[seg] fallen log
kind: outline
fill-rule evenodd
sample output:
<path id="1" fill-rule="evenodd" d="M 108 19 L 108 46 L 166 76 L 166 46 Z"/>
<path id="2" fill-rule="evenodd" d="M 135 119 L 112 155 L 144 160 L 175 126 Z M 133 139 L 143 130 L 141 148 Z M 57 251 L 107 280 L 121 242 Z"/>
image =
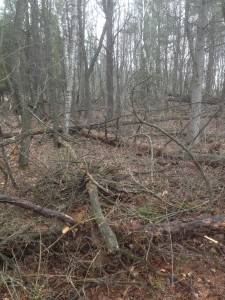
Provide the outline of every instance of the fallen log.
<path id="1" fill-rule="evenodd" d="M 99 228 L 101 234 L 104 240 L 108 250 L 108 252 L 113 254 L 119 251 L 119 246 L 117 241 L 116 236 L 110 227 L 108 222 L 106 218 L 102 212 L 98 197 L 98 191 L 97 186 L 89 182 L 87 185 L 87 189 L 89 193 L 90 197 L 90 200 L 92 211 L 94 215 L 95 220 Z"/>
<path id="2" fill-rule="evenodd" d="M 195 155 L 196 159 L 199 163 L 203 163 L 210 166 L 214 167 L 218 167 L 220 166 L 225 167 L 225 157 L 224 155 L 214 154 L 198 154 L 200 155 Z"/>
<path id="3" fill-rule="evenodd" d="M 167 240 L 172 237 L 178 240 L 183 240 L 205 235 L 208 234 L 225 234 L 225 214 L 219 214 L 217 215 L 201 215 L 194 218 L 189 218 L 180 220 L 170 221 L 162 223 L 156 223 L 149 225 L 143 225 L 128 231 L 132 231 L 132 233 L 146 233 L 151 237 L 152 241 L 156 241 L 158 242 Z M 40 215 L 51 218 L 54 218 L 67 223 L 73 226 L 78 224 L 75 220 L 65 213 L 42 207 L 26 200 L 14 197 L 4 195 L 0 195 L 0 203 L 7 203 L 26 209 L 30 210 Z"/>
<path id="4" fill-rule="evenodd" d="M 164 241 L 172 239 L 179 240 L 184 240 L 206 235 L 209 234 L 225 234 L 225 215 L 222 214 L 218 215 L 201 215 L 194 218 L 186 218 L 188 219 L 170 221 L 163 223 L 156 223 L 152 225 L 141 226 L 137 231 L 144 232 L 148 233 L 154 241 Z"/>
<path id="5" fill-rule="evenodd" d="M 72 126 L 68 129 L 72 135 L 75 132 L 85 137 L 94 139 L 113 146 L 125 146 L 134 148 L 135 147 L 138 151 L 146 153 L 150 153 L 152 148 L 155 156 L 164 156 L 170 158 L 177 158 L 181 157 L 179 153 L 175 153 L 168 150 L 164 147 L 155 145 L 151 146 L 148 143 L 136 141 L 137 142 L 132 142 L 121 140 L 119 140 L 117 136 L 112 134 L 105 134 L 104 132 L 100 132 L 96 130 L 91 130 L 77 126 Z M 21 134 L 20 132 L 14 132 L 2 134 L 1 136 L 4 140 L 0 142 L 0 147 L 15 143 L 22 139 L 28 135 L 33 134 L 31 135 L 49 134 L 53 132 L 53 128 L 46 129 L 40 129 L 30 132 Z M 198 162 L 215 167 L 220 166 L 225 166 L 225 156 L 221 155 L 211 154 L 195 154 L 194 156 Z M 58 133 L 62 133 L 62 129 L 60 126 L 58 129 Z"/>
<path id="6" fill-rule="evenodd" d="M 81 129 L 77 132 L 81 135 L 85 137 L 90 138 L 101 141 L 108 144 L 115 146 L 118 146 L 120 143 L 117 136 L 112 134 L 107 134 L 103 132 L 100 132 L 96 130 L 91 130 L 84 128 L 79 128 Z"/>
<path id="7" fill-rule="evenodd" d="M 73 226 L 78 224 L 77 223 L 73 218 L 66 214 L 62 212 L 43 207 L 40 206 L 29 201 L 15 197 L 14 197 L 7 195 L 0 195 L 0 203 L 7 203 L 26 209 L 31 211 L 37 214 L 50 218 L 54 218 L 67 223 Z"/>
<path id="8" fill-rule="evenodd" d="M 18 140 L 18 139 L 26 137 L 26 136 L 31 134 L 34 135 L 44 134 L 44 133 L 48 134 L 53 132 L 53 129 L 51 128 L 42 128 L 44 129 L 33 130 L 35 131 L 30 131 L 22 133 L 21 132 L 21 131 L 8 132 L 4 133 L 1 134 L 1 138 L 6 139 L 14 138 L 14 139 Z M 60 128 L 58 128 L 58 130 L 60 133 L 62 129 Z"/>
<path id="9" fill-rule="evenodd" d="M 210 166 L 215 168 L 218 167 L 225 167 L 225 155 L 217 154 L 197 154 L 195 153 L 193 154 L 197 162 L 202 165 L 202 164 Z M 186 155 L 182 155 L 180 152 L 176 152 L 172 153 L 168 152 L 165 154 L 163 154 L 166 158 L 182 160 L 190 158 Z"/>
<path id="10" fill-rule="evenodd" d="M 86 186 L 89 193 L 91 206 L 91 209 L 100 232 L 105 242 L 108 252 L 113 254 L 119 250 L 119 246 L 117 241 L 116 236 L 110 227 L 108 222 L 103 213 L 102 212 L 98 197 L 98 190 L 96 185 L 90 182 L 88 182 Z M 77 158 L 76 154 L 73 148 L 70 144 L 70 143 L 60 139 L 60 143 L 65 147 L 73 158 L 75 161 Z M 76 166 L 79 168 L 79 165 Z"/>
<path id="11" fill-rule="evenodd" d="M 174 153 L 170 152 L 164 147 L 156 146 L 149 143 L 135 142 L 135 143 L 128 141 L 118 141 L 117 137 L 114 135 L 107 135 L 102 133 L 95 130 L 80 129 L 80 133 L 86 136 L 86 137 L 90 137 L 94 139 L 100 140 L 106 143 L 108 143 L 112 145 L 116 145 L 118 146 L 125 145 L 132 148 L 136 147 L 138 151 L 146 152 L 147 153 L 151 153 L 153 150 L 154 156 L 158 156 L 165 155 L 165 156 L 174 158 Z M 161 132 L 167 136 L 186 152 L 187 156 L 189 156 L 192 160 L 196 167 L 199 171 L 205 182 L 209 193 L 209 199 L 210 197 L 209 203 L 211 207 L 213 201 L 213 197 L 211 188 L 210 183 L 199 163 L 196 159 L 194 154 L 185 146 L 178 140 L 156 125 L 140 120 L 144 124 L 156 129 Z"/>
<path id="12" fill-rule="evenodd" d="M 118 147 L 125 146 L 133 148 L 135 147 L 137 150 L 143 152 L 148 153 L 152 152 L 151 151 L 152 148 L 155 155 L 155 156 L 159 156 L 167 153 L 167 150 L 163 147 L 155 145 L 149 145 L 149 143 L 141 142 L 133 142 L 129 141 L 119 140 L 117 136 L 112 134 L 106 134 L 102 132 L 100 132 L 96 130 L 90 130 L 83 128 L 81 129 L 80 129 L 78 133 L 88 138 L 92 138 L 93 139 L 98 140 L 107 144 Z"/>
<path id="13" fill-rule="evenodd" d="M 187 153 L 185 157 L 183 154 L 182 156 L 180 152 L 169 151 L 166 147 L 154 145 L 150 145 L 149 143 L 136 141 L 136 142 L 129 141 L 119 140 L 117 136 L 112 134 L 107 134 L 94 130 L 89 130 L 84 128 L 80 128 L 77 132 L 85 137 L 94 139 L 109 144 L 113 146 L 125 146 L 129 147 L 136 148 L 136 150 L 147 154 L 151 152 L 152 148 L 155 156 L 163 156 L 174 159 L 174 158 L 178 158 L 182 159 L 187 158 L 191 156 L 191 160 L 196 159 L 197 162 L 202 163 L 216 167 L 217 166 L 225 166 L 225 156 L 216 154 L 197 154 L 193 153 L 186 149 Z M 179 143 L 180 147 L 181 145 L 180 141 Z"/>
<path id="14" fill-rule="evenodd" d="M 0 138 L 3 139 L 0 143 L 0 147 L 15 143 L 18 141 L 19 141 L 29 135 L 35 136 L 36 135 L 47 134 L 51 134 L 55 131 L 53 128 L 49 127 L 45 128 L 43 128 L 34 130 L 30 130 L 27 132 L 21 133 L 21 131 L 8 132 L 0 134 Z M 73 126 L 68 128 L 70 133 L 74 133 L 74 131 L 79 131 L 81 127 L 77 126 Z M 58 134 L 62 134 L 63 130 L 63 128 L 58 126 L 57 131 Z"/>
<path id="15" fill-rule="evenodd" d="M 173 94 L 169 93 L 167 96 L 167 100 L 169 101 L 183 103 L 181 102 L 191 103 L 191 96 L 188 94 Z M 224 104 L 224 102 L 222 98 L 215 97 L 211 95 L 207 94 L 203 94 L 201 103 L 203 104 L 218 105 Z"/>

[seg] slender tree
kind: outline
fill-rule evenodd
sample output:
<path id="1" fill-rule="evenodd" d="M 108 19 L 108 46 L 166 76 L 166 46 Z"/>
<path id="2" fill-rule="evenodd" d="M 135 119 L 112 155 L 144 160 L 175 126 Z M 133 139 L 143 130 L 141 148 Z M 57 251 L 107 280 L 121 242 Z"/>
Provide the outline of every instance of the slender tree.
<path id="1" fill-rule="evenodd" d="M 103 44 L 104 37 L 106 32 L 106 25 L 103 26 L 102 32 L 96 48 L 93 52 L 93 56 L 88 59 L 87 50 L 85 44 L 85 15 L 86 1 L 78 0 L 77 5 L 78 15 L 79 35 L 78 33 L 79 39 L 79 64 L 80 68 L 79 85 L 79 101 L 80 105 L 83 105 L 84 109 L 84 117 L 89 120 L 90 119 L 91 109 L 90 83 L 90 78 L 93 71 Z M 83 3 L 83 10 L 82 7 L 82 1 Z"/>
<path id="2" fill-rule="evenodd" d="M 12 66 L 11 79 L 14 97 L 19 107 L 19 111 L 21 116 L 22 126 L 22 133 L 28 133 L 31 129 L 31 122 L 32 116 L 30 112 L 30 94 L 27 85 L 27 76 L 24 75 L 25 71 L 24 58 L 24 34 L 23 36 L 24 29 L 24 25 L 25 15 L 27 11 L 28 7 L 28 0 L 17 0 L 16 5 L 15 17 L 13 24 L 13 40 L 14 50 L 12 54 Z M 29 165 L 29 149 L 30 147 L 31 135 L 28 135 L 22 140 L 20 150 L 19 163 L 20 167 L 25 168 Z"/>
<path id="3" fill-rule="evenodd" d="M 115 4 L 114 0 L 104 0 L 102 1 L 103 9 L 105 14 L 106 22 L 106 35 L 107 39 L 106 52 L 106 79 L 107 101 L 107 119 L 112 119 L 114 114 L 114 82 L 113 78 L 114 70 L 114 48 L 113 27 L 113 17 Z"/>
<path id="4" fill-rule="evenodd" d="M 224 76 L 222 90 L 221 97 L 223 100 L 224 102 L 225 100 L 225 71 L 223 75 Z M 225 0 L 221 0 L 222 13 L 224 21 L 225 23 Z"/>
<path id="5" fill-rule="evenodd" d="M 192 142 L 193 140 L 198 141 L 199 137 L 201 118 L 202 93 L 203 89 L 202 87 L 203 83 L 204 65 L 205 45 L 205 41 L 207 21 L 207 0 L 200 0 L 196 1 L 198 12 L 197 26 L 197 31 L 195 41 L 193 35 L 190 29 L 190 19 L 189 21 L 191 5 L 192 0 L 186 0 L 185 14 L 186 30 L 192 62 L 192 73 L 191 96 L 191 108 L 190 127 L 189 142 Z"/>
<path id="6" fill-rule="evenodd" d="M 58 98 L 57 89 L 58 89 L 56 77 L 54 73 L 54 62 L 53 39 L 53 16 L 52 11 L 53 5 L 52 0 L 42 0 L 42 15 L 45 46 L 44 45 L 45 67 L 47 71 L 45 77 L 46 75 L 46 86 L 47 84 L 46 93 L 46 97 L 48 100 L 50 115 L 53 121 L 53 138 L 54 146 L 58 148 L 58 137 L 57 130 L 59 123 L 59 119 Z"/>
<path id="7" fill-rule="evenodd" d="M 76 5 L 74 0 L 65 0 L 61 5 L 60 9 L 58 9 L 58 14 L 60 18 L 61 37 L 63 42 L 64 66 L 65 76 L 65 86 L 66 84 L 65 93 L 64 118 L 64 122 L 63 127 L 64 134 L 68 134 L 71 115 L 71 111 L 73 100 L 73 94 L 74 80 L 75 68 L 76 46 Z"/>
<path id="8" fill-rule="evenodd" d="M 30 0 L 31 10 L 31 28 L 32 26 L 33 53 L 32 63 L 33 69 L 33 81 L 33 91 L 32 95 L 33 99 L 33 107 L 34 111 L 39 118 L 43 119 L 45 115 L 44 104 L 43 92 L 43 87 L 41 75 L 42 64 L 41 57 L 42 56 L 41 52 L 41 48 L 40 25 L 40 15 L 39 11 L 38 0 Z"/>

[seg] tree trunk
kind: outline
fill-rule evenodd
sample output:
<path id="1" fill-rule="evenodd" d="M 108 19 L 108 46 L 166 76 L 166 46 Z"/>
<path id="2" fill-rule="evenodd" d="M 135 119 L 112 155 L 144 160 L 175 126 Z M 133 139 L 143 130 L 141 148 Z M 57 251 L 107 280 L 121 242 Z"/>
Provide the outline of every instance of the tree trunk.
<path id="1" fill-rule="evenodd" d="M 225 103 L 225 73 L 222 75 L 224 75 L 224 79 L 222 89 L 221 97 Z M 221 0 L 222 16 L 223 14 L 224 23 L 225 21 L 225 0 Z"/>
<path id="2" fill-rule="evenodd" d="M 32 0 L 30 1 L 31 7 L 31 24 L 32 28 L 33 44 L 33 93 L 34 91 L 33 107 L 34 111 L 38 118 L 43 119 L 45 116 L 44 104 L 43 91 L 41 76 L 41 40 L 40 35 L 39 16 L 39 12 L 38 1 L 36 0 Z"/>
<path id="3" fill-rule="evenodd" d="M 65 93 L 64 118 L 64 134 L 68 134 L 69 129 L 69 125 L 71 117 L 71 111 L 73 99 L 73 90 L 74 82 L 75 66 L 76 44 L 76 4 L 75 1 L 67 2 L 62 8 L 64 12 L 58 11 L 61 16 L 60 22 L 61 20 L 61 34 L 63 41 L 64 64 L 66 88 Z"/>
<path id="4" fill-rule="evenodd" d="M 52 1 L 50 0 L 42 0 L 42 10 L 43 14 L 42 17 L 44 21 L 44 27 L 45 43 L 46 45 L 45 50 L 45 54 L 47 73 L 46 77 L 49 79 L 49 83 L 47 87 L 47 93 L 48 101 L 50 109 L 50 116 L 52 117 L 53 123 L 53 142 L 55 147 L 58 147 L 58 136 L 57 129 L 59 124 L 58 115 L 59 115 L 58 108 L 58 103 L 56 91 L 56 86 L 54 78 L 53 65 L 53 57 L 52 26 L 51 28 L 52 16 L 51 12 L 52 10 Z"/>
<path id="5" fill-rule="evenodd" d="M 78 48 L 79 58 L 79 79 L 78 77 L 79 83 L 79 104 L 79 108 L 85 109 L 83 115 L 88 117 L 89 113 L 89 78 L 87 78 L 87 57 L 85 45 L 85 19 L 86 1 L 78 0 L 77 3 L 78 28 L 78 35 L 79 39 L 78 40 L 79 44 Z M 83 5 L 83 10 L 82 7 L 82 3 Z"/>
<path id="6" fill-rule="evenodd" d="M 91 115 L 91 110 L 92 102 L 91 104 L 90 82 L 90 78 L 97 60 L 102 47 L 103 41 L 105 34 L 106 30 L 106 26 L 103 27 L 102 33 L 98 43 L 98 45 L 91 59 L 89 66 L 88 67 L 87 53 L 85 45 L 85 17 L 86 5 L 86 1 L 83 1 L 83 11 L 82 8 L 82 0 L 78 0 L 77 5 L 78 14 L 79 36 L 79 49 L 80 65 L 79 88 L 79 103 L 84 109 L 84 116 L 89 122 Z"/>
<path id="7" fill-rule="evenodd" d="M 113 108 L 114 110 L 114 102 L 113 98 L 114 94 L 113 72 L 114 68 L 113 61 L 114 49 L 113 28 L 113 19 L 114 5 L 114 1 L 112 0 L 103 0 L 103 7 L 106 19 L 106 34 L 107 38 L 106 53 L 106 79 L 107 101 L 107 119 L 109 120 L 113 118 L 114 113 Z"/>
<path id="8" fill-rule="evenodd" d="M 208 25 L 208 43 L 209 47 L 208 54 L 208 62 L 206 76 L 206 82 L 205 93 L 211 95 L 213 92 L 213 88 L 215 73 L 214 71 L 215 67 L 215 34 L 216 36 L 215 27 L 215 23 L 213 20 L 210 25 L 209 27 Z"/>
<path id="9" fill-rule="evenodd" d="M 16 12 L 13 26 L 13 30 L 14 36 L 13 35 L 14 43 L 14 51 L 12 54 L 12 66 L 14 67 L 14 71 L 12 74 L 12 81 L 11 79 L 13 85 L 14 95 L 18 102 L 22 125 L 22 133 L 29 132 L 31 128 L 31 122 L 32 116 L 29 110 L 28 103 L 28 91 L 25 90 L 24 83 L 26 79 L 22 78 L 21 69 L 21 64 L 23 52 L 23 26 L 24 22 L 25 14 L 27 10 L 28 2 L 27 0 L 18 0 L 16 4 Z M 29 151 L 31 139 L 31 135 L 27 135 L 21 142 L 20 149 L 19 164 L 21 168 L 26 168 L 29 164 Z"/>
<path id="10" fill-rule="evenodd" d="M 193 67 L 191 91 L 191 113 L 189 131 L 190 129 L 188 140 L 189 144 L 194 141 L 196 142 L 199 140 L 199 136 L 201 119 L 202 89 L 204 68 L 204 58 L 205 36 L 207 20 L 207 5 L 206 0 L 199 0 L 199 8 L 197 26 L 197 31 L 195 45 L 194 45 L 192 33 L 191 33 L 189 24 L 189 20 L 190 0 L 186 0 L 186 9 L 185 13 L 186 23 L 186 31 L 189 44 L 189 48 L 191 53 L 192 63 Z"/>

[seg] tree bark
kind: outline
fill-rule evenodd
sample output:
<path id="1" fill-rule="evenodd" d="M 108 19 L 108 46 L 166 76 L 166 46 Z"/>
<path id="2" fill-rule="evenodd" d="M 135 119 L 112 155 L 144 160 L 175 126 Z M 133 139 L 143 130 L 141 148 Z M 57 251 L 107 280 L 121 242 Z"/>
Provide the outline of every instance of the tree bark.
<path id="1" fill-rule="evenodd" d="M 158 242 L 167 241 L 171 239 L 176 240 L 183 240 L 203 236 L 207 234 L 213 235 L 214 234 L 224 234 L 225 226 L 225 215 L 221 214 L 216 215 L 201 215 L 194 218 L 189 218 L 181 220 L 170 221 L 163 223 L 156 223 L 149 225 L 141 225 L 133 229 L 133 234 L 145 234 L 151 237 L 152 242 Z M 0 195 L 0 203 L 7 203 L 26 209 L 43 216 L 50 218 L 54 218 L 67 223 L 72 226 L 77 225 L 77 221 L 68 215 L 61 212 L 46 208 L 40 206 L 26 200 L 6 195 Z M 110 229 L 104 230 L 104 236 L 107 240 L 114 251 L 118 251 L 119 247 Z M 100 211 L 97 205 L 96 207 L 96 212 L 98 219 L 104 221 L 105 217 L 101 218 L 99 214 Z M 88 187 L 91 197 L 95 197 L 96 196 L 95 192 Z M 133 228 L 129 229 L 129 233 L 131 234 Z M 106 237 L 107 231 L 110 236 Z M 109 228 L 107 224 L 105 228 Z M 100 223 L 99 226 L 103 226 Z"/>
<path id="2" fill-rule="evenodd" d="M 199 135 L 201 120 L 201 115 L 202 93 L 203 76 L 204 68 L 204 56 L 205 38 L 207 19 L 207 0 L 199 0 L 198 2 L 199 6 L 197 26 L 197 31 L 195 45 L 194 44 L 194 38 L 190 30 L 189 22 L 190 4 L 191 0 L 186 0 L 185 14 L 186 32 L 188 40 L 192 61 L 193 71 L 192 75 L 191 96 L 191 113 L 189 133 L 188 142 L 191 143 L 194 139 L 197 143 L 199 140 Z"/>
<path id="3" fill-rule="evenodd" d="M 114 49 L 113 28 L 113 22 L 114 4 L 114 0 L 104 0 L 102 1 L 103 5 L 103 9 L 105 14 L 106 20 L 106 35 L 107 39 L 106 52 L 106 80 L 107 102 L 107 119 L 109 120 L 113 118 L 114 112 L 114 85 L 113 76 L 114 66 L 113 61 Z"/>
<path id="4" fill-rule="evenodd" d="M 166 241 L 171 239 L 176 240 L 183 240 L 197 237 L 201 236 L 202 237 L 207 234 L 224 234 L 225 226 L 225 215 L 201 215 L 194 218 L 187 218 L 189 219 L 171 221 L 163 223 L 156 223 L 152 225 L 142 226 L 140 228 L 140 232 L 145 231 L 143 232 L 149 233 L 153 240 L 158 241 Z"/>
<path id="5" fill-rule="evenodd" d="M 103 40 L 105 35 L 106 30 L 106 26 L 103 27 L 101 36 L 99 40 L 98 45 L 90 61 L 90 64 L 88 65 L 87 55 L 87 51 L 85 45 L 85 21 L 86 1 L 78 0 L 77 4 L 79 32 L 79 54 L 80 60 L 79 65 L 80 65 L 79 88 L 79 105 L 85 109 L 83 114 L 86 119 L 90 120 L 91 114 L 91 110 L 92 102 L 91 104 L 90 82 L 90 78 L 97 60 L 103 44 Z M 83 11 L 82 8 L 82 1 L 83 3 Z"/>
<path id="6" fill-rule="evenodd" d="M 95 220 L 98 225 L 99 229 L 106 244 L 106 246 L 108 250 L 108 252 L 113 254 L 118 251 L 119 251 L 119 246 L 117 241 L 116 236 L 110 227 L 107 220 L 103 214 L 101 208 L 98 198 L 98 191 L 97 187 L 93 184 L 89 182 L 87 185 L 87 189 L 89 193 L 90 197 L 90 200 L 92 211 L 94 215 Z"/>
<path id="7" fill-rule="evenodd" d="M 37 214 L 50 218 L 55 218 L 61 221 L 66 222 L 71 225 L 77 225 L 77 222 L 71 217 L 61 212 L 46 208 L 35 204 L 29 201 L 22 199 L 6 195 L 0 195 L 0 203 L 7 203 L 26 209 L 31 211 Z"/>
<path id="8" fill-rule="evenodd" d="M 224 76 L 223 84 L 222 88 L 221 97 L 224 103 L 225 101 L 225 73 L 223 74 Z M 221 0 L 221 5 L 222 13 L 224 21 L 225 23 L 225 0 Z"/>
<path id="9" fill-rule="evenodd" d="M 43 95 L 43 91 L 41 75 L 42 64 L 41 59 L 41 46 L 40 29 L 39 18 L 40 18 L 38 2 L 37 0 L 30 0 L 31 10 L 31 25 L 32 29 L 33 45 L 33 83 L 32 81 L 33 87 L 33 109 L 38 118 L 42 119 L 45 117 L 44 100 Z"/>
<path id="10" fill-rule="evenodd" d="M 73 90 L 74 82 L 75 66 L 76 44 L 76 4 L 74 0 L 72 1 L 66 1 L 65 5 L 62 7 L 63 11 L 57 11 L 60 16 L 61 26 L 61 35 L 63 42 L 64 63 L 65 77 L 65 86 L 66 84 L 65 93 L 64 117 L 64 122 L 63 126 L 64 134 L 68 134 L 69 129 L 69 125 L 71 117 L 71 111 L 73 100 Z"/>
<path id="11" fill-rule="evenodd" d="M 21 56 L 23 55 L 23 27 L 25 15 L 28 5 L 28 0 L 18 0 L 16 3 L 16 12 L 13 26 L 14 30 L 13 29 L 14 37 L 13 35 L 14 43 L 14 51 L 12 55 L 12 59 L 14 71 L 12 74 L 12 81 L 14 96 L 17 100 L 19 107 L 19 111 L 21 116 L 22 128 L 22 133 L 29 132 L 31 128 L 31 121 L 32 117 L 29 111 L 28 102 L 28 92 L 25 88 L 24 83 L 26 79 L 21 73 L 21 64 L 22 60 Z M 29 152 L 31 137 L 32 136 L 28 135 L 22 140 L 20 148 L 19 164 L 21 168 L 26 168 L 29 164 Z"/>
<path id="12" fill-rule="evenodd" d="M 52 26 L 51 28 L 52 20 L 52 0 L 42 0 L 42 17 L 44 21 L 44 27 L 45 43 L 46 45 L 45 50 L 45 54 L 47 73 L 46 77 L 50 80 L 47 86 L 47 92 L 48 102 L 50 110 L 50 116 L 52 117 L 53 123 L 53 142 L 55 147 L 58 147 L 58 132 L 57 127 L 58 129 L 59 121 L 58 117 L 59 115 L 58 106 L 58 102 L 56 90 L 57 88 L 55 82 L 55 77 L 53 69 L 53 45 Z"/>

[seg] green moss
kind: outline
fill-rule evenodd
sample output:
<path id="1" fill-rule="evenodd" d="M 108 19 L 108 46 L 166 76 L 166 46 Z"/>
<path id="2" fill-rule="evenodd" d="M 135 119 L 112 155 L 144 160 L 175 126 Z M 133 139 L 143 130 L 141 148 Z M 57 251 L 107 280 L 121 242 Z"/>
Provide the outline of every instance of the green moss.
<path id="1" fill-rule="evenodd" d="M 161 212 L 163 211 L 158 207 L 154 205 L 150 204 L 142 204 L 138 209 L 138 213 L 141 217 L 152 221 L 161 218 L 164 214 L 165 216 L 165 212 Z"/>

